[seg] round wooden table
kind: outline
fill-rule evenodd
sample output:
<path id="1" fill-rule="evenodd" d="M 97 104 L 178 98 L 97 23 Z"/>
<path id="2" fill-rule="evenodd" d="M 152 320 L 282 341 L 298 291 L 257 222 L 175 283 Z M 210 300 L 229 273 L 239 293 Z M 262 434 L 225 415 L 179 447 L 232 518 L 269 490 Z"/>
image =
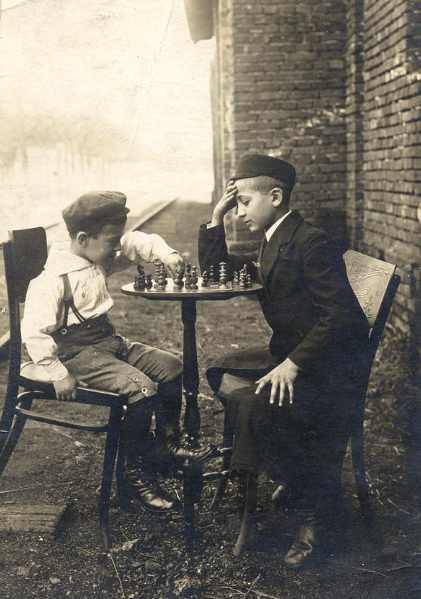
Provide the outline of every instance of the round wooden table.
<path id="1" fill-rule="evenodd" d="M 205 287 L 200 286 L 202 282 L 200 276 L 197 290 L 190 289 L 174 290 L 174 284 L 172 279 L 168 280 L 165 291 L 154 289 L 135 289 L 133 283 L 124 285 L 121 289 L 122 294 L 145 298 L 149 300 L 172 301 L 181 301 L 181 315 L 183 326 L 183 363 L 184 367 L 183 378 L 183 384 L 185 393 L 186 405 L 184 420 L 185 431 L 193 442 L 198 439 L 200 428 L 200 415 L 197 402 L 199 390 L 199 378 L 195 328 L 196 318 L 196 301 L 203 301 L 227 300 L 239 296 L 255 294 L 263 288 L 259 283 L 253 283 L 251 287 L 245 288 L 227 283 L 227 289 L 222 289 L 217 285 Z"/>

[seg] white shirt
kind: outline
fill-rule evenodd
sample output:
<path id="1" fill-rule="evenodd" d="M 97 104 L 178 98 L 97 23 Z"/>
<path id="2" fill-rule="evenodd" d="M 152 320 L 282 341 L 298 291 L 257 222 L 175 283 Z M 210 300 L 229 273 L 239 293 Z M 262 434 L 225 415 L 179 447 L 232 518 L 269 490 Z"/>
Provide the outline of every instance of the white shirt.
<path id="1" fill-rule="evenodd" d="M 57 356 L 57 346 L 50 334 L 61 326 L 64 318 L 64 285 L 62 275 L 67 273 L 76 308 L 85 319 L 97 317 L 106 314 L 113 307 L 113 301 L 107 291 L 107 276 L 115 272 L 127 269 L 131 264 L 137 264 L 141 261 L 151 262 L 157 259 L 163 261 L 167 256 L 175 251 L 158 235 L 136 231 L 127 233 L 120 238 L 122 249 L 106 272 L 103 266 L 91 262 L 70 252 L 70 241 L 52 244 L 43 272 L 30 282 L 27 293 L 21 331 L 23 341 L 31 358 L 35 363 L 44 367 L 48 376 L 54 381 L 65 378 L 69 373 Z M 79 322 L 71 309 L 68 316 L 68 326 Z"/>
<path id="2" fill-rule="evenodd" d="M 286 218 L 288 215 L 292 213 L 292 210 L 288 212 L 274 223 L 265 233 L 266 238 L 267 242 L 268 242 L 274 233 L 275 231 Z"/>

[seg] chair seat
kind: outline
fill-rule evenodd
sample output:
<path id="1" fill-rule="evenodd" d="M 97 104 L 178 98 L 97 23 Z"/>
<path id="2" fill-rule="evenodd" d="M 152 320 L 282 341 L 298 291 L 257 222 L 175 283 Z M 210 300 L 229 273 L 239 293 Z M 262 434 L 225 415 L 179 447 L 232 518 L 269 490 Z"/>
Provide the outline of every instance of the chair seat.
<path id="1" fill-rule="evenodd" d="M 55 391 L 53 382 L 43 367 L 38 365 L 31 361 L 21 363 L 19 382 L 21 387 L 41 392 L 45 395 L 45 399 L 55 399 Z M 127 398 L 120 394 L 109 391 L 105 391 L 84 386 L 78 386 L 76 402 L 94 405 L 109 407 L 117 401 L 122 406 L 127 406 Z"/>

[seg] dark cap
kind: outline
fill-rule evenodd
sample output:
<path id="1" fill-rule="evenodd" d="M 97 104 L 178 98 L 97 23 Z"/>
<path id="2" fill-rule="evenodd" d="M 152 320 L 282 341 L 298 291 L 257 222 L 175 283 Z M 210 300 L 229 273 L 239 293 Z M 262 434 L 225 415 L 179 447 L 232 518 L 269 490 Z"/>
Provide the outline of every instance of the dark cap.
<path id="1" fill-rule="evenodd" d="M 296 173 L 294 166 L 287 162 L 281 159 L 265 155 L 253 154 L 242 157 L 239 162 L 235 173 L 230 180 L 234 180 L 252 178 L 259 176 L 269 176 L 287 184 L 292 189 L 295 183 Z"/>
<path id="2" fill-rule="evenodd" d="M 114 191 L 92 191 L 81 196 L 64 209 L 62 213 L 63 218 L 67 226 L 75 229 L 80 223 L 81 225 L 87 221 L 102 221 L 106 223 L 111 223 L 126 217 L 130 210 L 125 206 L 127 199 L 126 195 L 120 192 Z"/>

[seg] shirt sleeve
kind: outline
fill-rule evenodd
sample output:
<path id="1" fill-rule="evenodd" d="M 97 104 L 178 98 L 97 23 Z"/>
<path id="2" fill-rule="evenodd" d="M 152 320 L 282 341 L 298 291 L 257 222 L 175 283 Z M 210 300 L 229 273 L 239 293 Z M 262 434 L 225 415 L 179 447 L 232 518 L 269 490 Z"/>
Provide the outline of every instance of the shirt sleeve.
<path id="1" fill-rule="evenodd" d="M 60 277 L 55 276 L 44 270 L 37 278 L 31 281 L 27 292 L 24 311 L 24 315 L 21 326 L 22 341 L 34 363 L 44 368 L 46 373 L 53 382 L 65 378 L 69 373 L 57 356 L 57 346 L 50 334 L 59 327 L 60 308 L 63 297 L 63 283 Z"/>
<path id="2" fill-rule="evenodd" d="M 115 259 L 111 268 L 107 274 L 111 274 L 118 271 L 126 269 L 132 264 L 137 264 L 142 261 L 145 262 L 152 262 L 156 260 L 164 261 L 169 254 L 178 253 L 166 243 L 162 237 L 156 234 L 149 234 L 138 231 L 129 232 L 122 236 L 121 241 L 121 245 L 122 249 L 120 255 Z"/>

